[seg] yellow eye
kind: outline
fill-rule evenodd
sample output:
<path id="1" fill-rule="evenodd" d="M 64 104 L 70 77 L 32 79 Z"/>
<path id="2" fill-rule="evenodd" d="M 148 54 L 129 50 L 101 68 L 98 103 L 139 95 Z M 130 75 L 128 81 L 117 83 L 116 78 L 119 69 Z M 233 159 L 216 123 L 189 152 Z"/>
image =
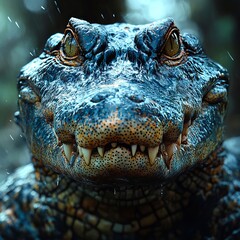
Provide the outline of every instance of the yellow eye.
<path id="1" fill-rule="evenodd" d="M 78 57 L 79 53 L 80 53 L 80 49 L 78 44 L 75 38 L 71 32 L 69 30 L 65 36 L 63 43 L 62 50 L 65 57 L 73 59 L 72 58 Z"/>
<path id="2" fill-rule="evenodd" d="M 163 53 L 168 56 L 170 57 L 174 57 L 176 55 L 180 52 L 180 46 L 179 39 L 177 31 L 173 31 L 170 35 L 166 41 L 165 45 L 163 49 Z"/>

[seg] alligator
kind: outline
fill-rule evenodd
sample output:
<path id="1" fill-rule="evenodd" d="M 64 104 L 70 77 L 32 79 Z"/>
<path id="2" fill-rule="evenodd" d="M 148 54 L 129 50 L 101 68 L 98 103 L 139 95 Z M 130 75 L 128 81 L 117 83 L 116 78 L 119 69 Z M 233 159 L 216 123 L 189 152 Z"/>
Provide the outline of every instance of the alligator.
<path id="1" fill-rule="evenodd" d="M 18 169 L 0 186 L 0 239 L 52 239 L 123 239 L 128 240 L 143 239 L 240 239 L 240 201 L 239 160 L 223 147 L 224 121 L 228 100 L 229 76 L 227 70 L 206 56 L 198 38 L 190 34 L 182 33 L 171 18 L 143 25 L 132 25 L 125 23 L 118 23 L 107 25 L 94 24 L 71 17 L 63 34 L 59 33 L 55 34 L 48 39 L 41 54 L 21 69 L 18 80 L 18 110 L 15 115 L 16 122 L 21 127 L 31 154 L 32 163 Z"/>

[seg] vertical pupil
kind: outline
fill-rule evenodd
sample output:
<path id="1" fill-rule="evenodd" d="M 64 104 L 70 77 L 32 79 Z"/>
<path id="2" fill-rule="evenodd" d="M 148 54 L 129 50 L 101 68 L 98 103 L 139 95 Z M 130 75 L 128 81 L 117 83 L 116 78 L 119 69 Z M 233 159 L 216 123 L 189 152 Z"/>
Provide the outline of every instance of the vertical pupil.
<path id="1" fill-rule="evenodd" d="M 171 50 L 174 51 L 174 49 L 178 46 L 177 37 L 176 33 L 174 32 L 171 36 L 171 41 L 170 39 L 171 45 Z"/>
<path id="2" fill-rule="evenodd" d="M 170 57 L 174 57 L 175 55 L 179 53 L 180 49 L 180 45 L 178 33 L 175 31 L 173 31 L 170 35 L 166 41 L 163 51 L 164 54 Z"/>
<path id="3" fill-rule="evenodd" d="M 75 38 L 71 35 L 73 34 L 69 33 L 66 35 L 64 47 L 64 54 L 69 57 L 73 57 L 77 55 L 78 53 L 78 48 Z"/>

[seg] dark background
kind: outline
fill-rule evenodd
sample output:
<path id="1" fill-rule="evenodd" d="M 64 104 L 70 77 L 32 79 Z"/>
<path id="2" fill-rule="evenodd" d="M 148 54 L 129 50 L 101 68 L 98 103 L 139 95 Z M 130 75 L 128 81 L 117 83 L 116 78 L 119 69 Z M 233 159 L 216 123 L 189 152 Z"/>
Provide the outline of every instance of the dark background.
<path id="1" fill-rule="evenodd" d="M 84 19 L 90 22 L 95 22 L 105 24 L 116 22 L 127 22 L 135 24 L 139 24 L 146 23 L 166 17 L 170 16 L 174 18 L 181 31 L 190 32 L 196 34 L 201 40 L 207 54 L 229 70 L 231 78 L 230 101 L 227 119 L 226 120 L 226 138 L 232 137 L 240 135 L 240 70 L 239 66 L 240 56 L 240 39 L 239 35 L 240 11 L 240 2 L 237 0 L 167 0 L 100 0 L 67 0 L 0 0 L 0 180 L 4 179 L 9 174 L 18 166 L 29 161 L 29 155 L 27 151 L 23 137 L 18 127 L 14 124 L 13 115 L 17 108 L 16 99 L 17 101 L 16 80 L 20 68 L 32 59 L 40 54 L 47 38 L 52 34 L 56 32 L 63 32 L 69 18 L 73 16 Z"/>

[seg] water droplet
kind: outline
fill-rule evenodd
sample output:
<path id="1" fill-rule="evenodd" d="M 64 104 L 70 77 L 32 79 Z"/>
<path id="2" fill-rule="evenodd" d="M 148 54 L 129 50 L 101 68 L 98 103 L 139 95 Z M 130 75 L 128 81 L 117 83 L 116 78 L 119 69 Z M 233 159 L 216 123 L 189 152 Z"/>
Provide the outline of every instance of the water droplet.
<path id="1" fill-rule="evenodd" d="M 45 10 L 46 9 L 42 6 L 41 5 L 41 9 Z"/>
<path id="2" fill-rule="evenodd" d="M 11 19 L 8 15 L 8 19 L 11 23 L 13 21 Z"/>
<path id="3" fill-rule="evenodd" d="M 57 8 L 58 11 L 61 15 L 61 12 L 58 6 Z"/>
<path id="4" fill-rule="evenodd" d="M 23 136 L 20 134 L 19 136 L 22 138 Z"/>
<path id="5" fill-rule="evenodd" d="M 34 56 L 32 52 L 29 53 L 31 54 L 29 55 Z"/>
<path id="6" fill-rule="evenodd" d="M 163 184 L 160 184 L 159 195 L 160 196 L 162 197 L 164 195 L 164 191 Z"/>
<path id="7" fill-rule="evenodd" d="M 14 139 L 11 134 L 9 135 L 12 140 L 14 141 Z"/>
<path id="8" fill-rule="evenodd" d="M 17 21 L 15 21 L 16 26 L 20 29 L 20 27 Z"/>
<path id="9" fill-rule="evenodd" d="M 115 18 L 115 14 L 111 15 Z"/>
<path id="10" fill-rule="evenodd" d="M 56 181 L 56 185 L 58 186 L 60 181 L 60 176 L 58 174 Z"/>
<path id="11" fill-rule="evenodd" d="M 115 196 L 117 193 L 117 191 L 114 187 L 114 191 L 113 192 Z"/>
<path id="12" fill-rule="evenodd" d="M 101 16 L 104 20 L 104 15 L 102 14 L 101 15 Z"/>
<path id="13" fill-rule="evenodd" d="M 61 14 L 61 12 L 58 6 L 57 1 L 54 1 L 55 4 L 58 12 Z"/>
<path id="14" fill-rule="evenodd" d="M 234 61 L 234 59 L 230 53 L 229 52 L 228 50 L 227 52 L 231 60 Z"/>

